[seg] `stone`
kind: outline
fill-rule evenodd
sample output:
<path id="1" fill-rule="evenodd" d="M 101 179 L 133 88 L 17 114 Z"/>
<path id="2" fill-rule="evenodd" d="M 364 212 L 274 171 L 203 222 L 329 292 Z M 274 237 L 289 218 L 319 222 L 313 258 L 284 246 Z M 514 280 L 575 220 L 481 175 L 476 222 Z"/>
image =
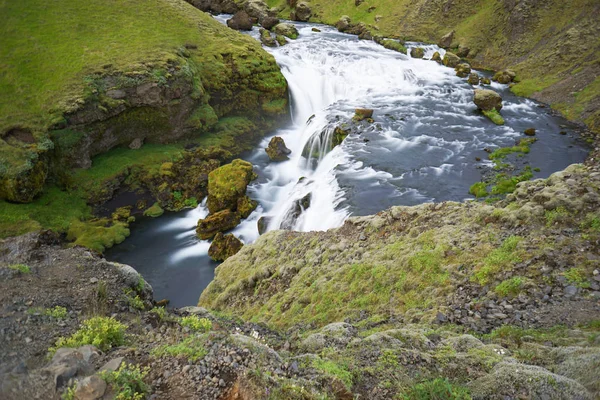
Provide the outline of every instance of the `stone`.
<path id="1" fill-rule="evenodd" d="M 266 231 L 271 218 L 263 216 L 262 218 L 261 216 L 257 222 L 257 227 L 259 234 L 260 235 L 264 234 Z"/>
<path id="2" fill-rule="evenodd" d="M 279 35 L 283 35 L 284 36 L 291 39 L 296 39 L 299 35 L 299 33 L 297 29 L 293 24 L 289 23 L 280 23 L 273 27 L 273 32 Z"/>
<path id="3" fill-rule="evenodd" d="M 312 15 L 312 11 L 308 3 L 307 3 L 303 1 L 297 4 L 295 9 L 293 13 L 294 17 L 293 20 L 304 22 L 310 21 L 309 20 Z"/>
<path id="4" fill-rule="evenodd" d="M 123 357 L 120 357 L 112 359 L 111 360 L 107 362 L 101 367 L 99 371 L 106 371 L 113 372 L 117 370 L 121 365 L 124 359 Z"/>
<path id="5" fill-rule="evenodd" d="M 412 58 L 416 58 L 421 59 L 423 58 L 425 53 L 423 48 L 417 47 L 415 47 L 411 49 L 410 54 Z"/>
<path id="6" fill-rule="evenodd" d="M 274 136 L 270 141 L 267 148 L 265 150 L 271 161 L 279 162 L 281 161 L 285 161 L 289 159 L 288 155 L 291 153 L 291 150 L 287 148 L 283 139 L 278 136 Z"/>
<path id="7" fill-rule="evenodd" d="M 268 30 L 270 30 L 275 26 L 280 23 L 280 20 L 279 19 L 275 17 L 268 16 L 264 18 L 263 18 L 261 22 L 262 27 Z"/>
<path id="8" fill-rule="evenodd" d="M 350 28 L 351 24 L 351 20 L 349 16 L 345 15 L 343 15 L 334 25 L 338 31 L 343 32 L 344 32 Z"/>
<path id="9" fill-rule="evenodd" d="M 470 48 L 466 46 L 460 45 L 456 53 L 456 55 L 462 58 L 465 57 L 467 57 L 470 51 Z"/>
<path id="10" fill-rule="evenodd" d="M 353 118 L 353 120 L 358 121 L 363 121 L 361 120 L 372 118 L 374 110 L 372 109 L 355 109 L 355 114 Z"/>
<path id="11" fill-rule="evenodd" d="M 44 368 L 53 378 L 56 387 L 60 387 L 67 384 L 70 379 L 78 375 L 85 375 L 91 372 L 92 367 L 81 352 L 73 348 L 59 348 L 54 355 L 49 365 Z"/>
<path id="12" fill-rule="evenodd" d="M 571 297 L 575 296 L 579 292 L 579 288 L 573 285 L 568 285 L 570 286 L 565 287 L 564 291 L 565 297 Z"/>
<path id="13" fill-rule="evenodd" d="M 237 211 L 238 200 L 246 195 L 246 190 L 249 183 L 256 178 L 256 174 L 254 173 L 252 164 L 244 160 L 236 159 L 230 163 L 214 170 L 208 175 L 208 198 L 207 205 L 211 214 L 227 209 L 231 211 Z"/>
<path id="14" fill-rule="evenodd" d="M 236 237 L 232 234 L 223 235 L 220 231 L 215 236 L 208 251 L 208 255 L 215 261 L 219 261 L 221 262 L 234 255 L 242 249 L 243 243 Z"/>
<path id="15" fill-rule="evenodd" d="M 454 30 L 446 34 L 439 40 L 438 45 L 440 47 L 446 49 L 450 47 L 454 38 L 455 31 Z"/>
<path id="16" fill-rule="evenodd" d="M 258 202 L 252 199 L 247 196 L 242 197 L 238 198 L 237 205 L 237 212 L 241 218 L 248 218 L 253 211 L 257 208 Z"/>
<path id="17" fill-rule="evenodd" d="M 271 32 L 266 29 L 262 28 L 261 27 L 259 31 L 260 35 L 260 39 L 262 44 L 269 47 L 276 47 L 277 43 L 275 39 L 271 36 Z"/>
<path id="18" fill-rule="evenodd" d="M 310 30 L 313 32 L 320 33 L 321 31 L 321 30 L 315 27 L 314 27 Z"/>
<path id="19" fill-rule="evenodd" d="M 536 132 L 536 129 L 534 128 L 529 128 L 524 130 L 524 134 L 528 136 L 535 136 Z"/>
<path id="20" fill-rule="evenodd" d="M 436 62 L 440 64 L 442 63 L 442 59 L 440 53 L 436 51 L 436 52 L 433 53 L 431 60 Z"/>
<path id="21" fill-rule="evenodd" d="M 80 380 L 77 384 L 75 391 L 75 399 L 80 400 L 94 400 L 102 398 L 107 388 L 107 384 L 102 378 L 97 375 L 93 375 Z"/>
<path id="22" fill-rule="evenodd" d="M 516 76 L 516 75 L 513 71 L 509 70 L 498 71 L 493 77 L 492 80 L 502 84 L 507 84 L 513 82 Z"/>
<path id="23" fill-rule="evenodd" d="M 471 68 L 469 64 L 465 63 L 460 63 L 462 64 L 457 65 L 455 69 L 457 77 L 458 76 L 464 78 L 468 76 L 471 72 Z"/>
<path id="24" fill-rule="evenodd" d="M 281 35 L 276 35 L 276 40 L 279 45 L 282 46 L 288 43 L 288 42 L 285 36 Z"/>
<path id="25" fill-rule="evenodd" d="M 139 138 L 136 138 L 130 143 L 128 147 L 133 150 L 136 150 L 141 148 L 143 144 L 143 139 Z"/>
<path id="26" fill-rule="evenodd" d="M 236 227 L 241 221 L 240 215 L 236 212 L 226 209 L 199 220 L 196 231 L 199 238 L 203 240 L 213 239 L 217 233 L 227 231 Z"/>
<path id="27" fill-rule="evenodd" d="M 240 10 L 234 14 L 232 18 L 226 21 L 228 27 L 237 30 L 243 30 L 248 31 L 252 30 L 253 24 L 252 20 L 246 11 Z"/>
<path id="28" fill-rule="evenodd" d="M 478 85 L 480 81 L 480 78 L 478 74 L 473 72 L 469 74 L 468 80 L 467 80 L 469 84 L 474 85 Z"/>
<path id="29" fill-rule="evenodd" d="M 442 61 L 443 65 L 451 68 L 455 68 L 460 62 L 460 57 L 459 57 L 455 54 L 450 52 L 446 52 Z"/>
<path id="30" fill-rule="evenodd" d="M 474 95 L 474 102 L 478 108 L 484 111 L 490 111 L 494 109 L 498 111 L 502 110 L 502 99 L 500 95 L 494 91 L 485 89 L 476 89 Z"/>

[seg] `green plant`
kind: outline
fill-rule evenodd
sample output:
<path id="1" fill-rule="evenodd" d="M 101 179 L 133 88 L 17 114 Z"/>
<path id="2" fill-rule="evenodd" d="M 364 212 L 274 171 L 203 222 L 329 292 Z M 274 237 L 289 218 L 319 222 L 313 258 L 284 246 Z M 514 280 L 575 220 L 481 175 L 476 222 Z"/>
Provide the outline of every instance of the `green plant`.
<path id="1" fill-rule="evenodd" d="M 569 212 L 564 207 L 560 206 L 553 210 L 545 211 L 546 226 L 549 227 L 553 225 L 557 222 L 559 222 L 569 215 Z"/>
<path id="2" fill-rule="evenodd" d="M 125 342 L 125 331 L 127 326 L 111 317 L 94 317 L 83 322 L 78 330 L 68 338 L 62 337 L 57 340 L 55 347 L 50 348 L 50 352 L 53 353 L 59 348 L 64 347 L 70 347 L 75 348 L 84 345 L 94 345 L 104 352 L 115 346 L 123 345 Z"/>
<path id="3" fill-rule="evenodd" d="M 12 264 L 14 265 L 9 265 L 8 268 L 12 270 L 17 271 L 21 273 L 26 274 L 30 273 L 31 271 L 30 267 L 24 264 Z"/>
<path id="4" fill-rule="evenodd" d="M 188 328 L 192 331 L 197 332 L 207 332 L 212 329 L 212 325 L 211 321 L 206 318 L 200 318 L 195 315 L 189 315 L 191 316 L 182 317 L 180 321 L 180 325 Z"/>
<path id="5" fill-rule="evenodd" d="M 507 267 L 511 264 L 521 260 L 520 256 L 517 251 L 517 247 L 523 238 L 516 236 L 510 236 L 504 241 L 500 247 L 494 250 L 483 260 L 482 265 L 470 279 L 482 285 L 488 284 L 496 273 Z"/>
<path id="6" fill-rule="evenodd" d="M 315 358 L 312 362 L 312 367 L 330 376 L 338 378 L 348 388 L 352 387 L 353 381 L 353 376 L 351 372 L 347 368 L 345 365 L 342 365 L 332 361 L 320 358 Z"/>
<path id="7" fill-rule="evenodd" d="M 393 350 L 388 349 L 384 349 L 378 360 L 378 364 L 379 363 L 385 368 L 397 368 L 399 365 L 398 358 L 396 354 Z"/>
<path id="8" fill-rule="evenodd" d="M 99 374 L 116 392 L 115 400 L 143 400 L 150 391 L 148 385 L 143 381 L 149 372 L 149 367 L 142 368 L 138 365 L 123 363 L 117 371 L 103 371 Z"/>
<path id="9" fill-rule="evenodd" d="M 590 284 L 585 275 L 585 272 L 581 268 L 573 267 L 564 272 L 563 274 L 569 283 L 582 288 L 589 288 Z"/>
<path id="10" fill-rule="evenodd" d="M 461 386 L 451 384 L 447 379 L 437 378 L 433 380 L 420 383 L 409 389 L 407 393 L 403 395 L 402 400 L 470 400 L 471 396 L 468 389 Z"/>
<path id="11" fill-rule="evenodd" d="M 489 193 L 487 190 L 487 183 L 483 182 L 477 182 L 471 186 L 469 192 L 471 194 L 478 198 L 485 197 L 489 195 Z"/>
<path id="12" fill-rule="evenodd" d="M 503 297 L 512 296 L 516 296 L 520 292 L 523 285 L 526 279 L 519 276 L 516 276 L 509 279 L 505 280 L 495 287 L 495 291 L 498 295 Z"/>
<path id="13" fill-rule="evenodd" d="M 163 307 L 154 307 L 148 312 L 155 314 L 158 318 L 160 321 L 164 321 L 167 317 L 167 312 L 165 308 Z"/>
<path id="14" fill-rule="evenodd" d="M 58 319 L 64 319 L 67 317 L 68 313 L 67 309 L 65 307 L 59 306 L 55 306 L 55 307 L 48 309 L 45 310 L 44 314 L 53 318 Z"/>
<path id="15" fill-rule="evenodd" d="M 203 337 L 196 337 L 188 337 L 181 342 L 173 345 L 164 345 L 158 347 L 152 351 L 152 355 L 156 357 L 172 356 L 175 357 L 183 356 L 192 362 L 194 362 L 204 357 L 207 353 L 204 343 Z"/>
<path id="16" fill-rule="evenodd" d="M 127 289 L 125 293 L 126 299 L 128 304 L 131 308 L 139 310 L 143 310 L 145 309 L 145 305 L 143 300 L 132 290 L 131 289 Z"/>
<path id="17" fill-rule="evenodd" d="M 72 384 L 74 385 L 67 387 L 61 396 L 61 400 L 75 400 L 75 394 L 76 384 Z"/>

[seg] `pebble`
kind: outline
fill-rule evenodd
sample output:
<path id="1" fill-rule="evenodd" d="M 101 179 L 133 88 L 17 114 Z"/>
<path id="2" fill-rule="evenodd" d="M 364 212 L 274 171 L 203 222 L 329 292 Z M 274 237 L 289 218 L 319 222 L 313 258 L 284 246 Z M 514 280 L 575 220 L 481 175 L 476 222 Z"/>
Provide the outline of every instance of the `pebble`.
<path id="1" fill-rule="evenodd" d="M 93 278 L 89 278 L 91 279 L 89 280 L 91 284 L 99 283 L 98 282 L 98 278 L 92 277 Z"/>

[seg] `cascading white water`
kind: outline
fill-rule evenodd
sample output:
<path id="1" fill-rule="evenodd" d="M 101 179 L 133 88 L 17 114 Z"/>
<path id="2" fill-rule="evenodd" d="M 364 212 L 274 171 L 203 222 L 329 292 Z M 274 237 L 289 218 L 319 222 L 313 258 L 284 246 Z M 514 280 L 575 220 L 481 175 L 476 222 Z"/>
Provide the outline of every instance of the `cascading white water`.
<path id="1" fill-rule="evenodd" d="M 428 60 L 437 46 L 426 46 L 425 60 L 412 58 L 324 26 L 318 26 L 322 32 L 312 32 L 312 24 L 297 24 L 301 36 L 282 47 L 265 49 L 273 54 L 288 82 L 291 96 L 293 123 L 272 135 L 282 137 L 292 152 L 288 161 L 272 164 L 264 150 L 272 137 L 265 138 L 246 159 L 254 164 L 259 177 L 248 189 L 249 195 L 261 203 L 256 211 L 232 232 L 247 244 L 258 238 L 257 222 L 262 216 L 269 217 L 268 229 L 323 230 L 341 225 L 348 216 L 374 214 L 393 205 L 412 205 L 431 201 L 462 200 L 469 197 L 469 186 L 480 180 L 483 172 L 494 173 L 486 151 L 499 147 L 512 146 L 526 128 L 535 127 L 537 141 L 529 154 L 513 162 L 540 168 L 532 171 L 536 177 L 544 177 L 586 157 L 587 151 L 572 135 L 560 135 L 568 122 L 552 115 L 532 101 L 513 96 L 505 85 L 491 84 L 504 98 L 503 116 L 507 125 L 496 126 L 479 113 L 473 103 L 473 87 L 451 69 Z M 132 235 L 126 242 L 110 251 L 110 259 L 132 265 L 154 286 L 156 296 L 170 298 L 174 307 L 195 304 L 200 292 L 213 278 L 215 264 L 207 255 L 210 242 L 198 240 L 195 233 L 196 222 L 208 214 L 204 201 L 197 209 L 177 214 L 168 213 L 156 220 L 143 220 L 132 226 Z M 339 146 L 331 148 L 331 137 L 336 126 L 351 126 L 355 108 L 373 108 L 375 123 L 360 123 Z M 258 40 L 258 29 L 250 33 Z M 228 16 L 219 16 L 224 23 Z"/>

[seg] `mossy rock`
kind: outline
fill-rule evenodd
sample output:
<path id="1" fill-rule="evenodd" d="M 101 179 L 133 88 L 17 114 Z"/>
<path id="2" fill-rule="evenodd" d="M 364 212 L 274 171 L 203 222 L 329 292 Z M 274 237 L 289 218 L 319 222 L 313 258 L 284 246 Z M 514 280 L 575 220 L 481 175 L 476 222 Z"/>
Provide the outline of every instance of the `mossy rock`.
<path id="1" fill-rule="evenodd" d="M 278 35 L 282 35 L 288 38 L 293 39 L 297 39 L 299 35 L 298 31 L 294 25 L 290 23 L 279 23 L 272 29 L 275 34 Z"/>
<path id="2" fill-rule="evenodd" d="M 442 63 L 442 59 L 440 53 L 436 51 L 432 56 L 431 60 L 437 62 L 439 64 L 440 64 Z"/>
<path id="3" fill-rule="evenodd" d="M 237 207 L 237 211 L 240 215 L 242 218 L 246 218 L 257 208 L 258 204 L 259 203 L 255 200 L 250 199 L 248 196 L 243 196 L 245 197 L 238 198 Z"/>
<path id="4" fill-rule="evenodd" d="M 292 152 L 289 150 L 285 144 L 284 140 L 278 136 L 274 136 L 270 141 L 267 148 L 265 150 L 271 161 L 279 162 L 280 161 L 285 161 L 289 159 L 288 155 Z"/>
<path id="5" fill-rule="evenodd" d="M 403 54 L 407 54 L 407 50 L 405 46 L 401 43 L 395 40 L 390 39 L 386 39 L 384 40 L 378 41 L 378 43 L 387 49 L 399 52 Z"/>
<path id="6" fill-rule="evenodd" d="M 460 62 L 460 57 L 459 57 L 455 54 L 450 52 L 446 52 L 442 61 L 443 65 L 451 68 L 455 68 Z"/>
<path id="7" fill-rule="evenodd" d="M 150 217 L 155 218 L 160 216 L 163 215 L 164 211 L 157 202 L 150 207 L 144 211 L 144 215 Z"/>
<path id="8" fill-rule="evenodd" d="M 227 231 L 236 227 L 241 222 L 240 214 L 229 209 L 225 209 L 198 221 L 197 229 L 196 231 L 199 238 L 203 240 L 211 239 L 217 235 L 217 233 Z"/>
<path id="9" fill-rule="evenodd" d="M 465 63 L 458 64 L 455 69 L 456 75 L 463 78 L 468 77 L 471 72 L 471 68 L 469 64 Z"/>
<path id="10" fill-rule="evenodd" d="M 48 165 L 43 161 L 38 161 L 34 163 L 27 162 L 23 171 L 11 176 L 9 173 L 0 179 L 0 199 L 5 199 L 12 202 L 23 203 L 29 203 L 38 195 L 42 192 L 46 178 L 48 174 Z"/>
<path id="11" fill-rule="evenodd" d="M 424 49 L 419 47 L 414 47 L 416 48 L 412 48 L 410 54 L 412 58 L 422 59 L 423 58 L 425 53 Z"/>
<path id="12" fill-rule="evenodd" d="M 256 178 L 256 174 L 254 173 L 252 164 L 246 161 L 240 159 L 236 159 L 229 164 L 223 166 L 211 172 L 208 179 L 208 208 L 211 213 L 215 213 L 222 210 L 228 209 L 233 211 L 237 210 L 238 200 L 246 195 L 246 190 L 249 183 Z"/>
<path id="13" fill-rule="evenodd" d="M 232 234 L 223 235 L 220 231 L 215 236 L 208 251 L 208 255 L 215 261 L 223 261 L 239 252 L 243 246 L 243 243 L 236 237 Z"/>
<path id="14" fill-rule="evenodd" d="M 502 108 L 502 99 L 500 95 L 493 90 L 481 89 L 475 89 L 473 101 L 477 106 L 480 109 L 484 111 L 488 111 L 495 110 L 500 111 Z"/>

